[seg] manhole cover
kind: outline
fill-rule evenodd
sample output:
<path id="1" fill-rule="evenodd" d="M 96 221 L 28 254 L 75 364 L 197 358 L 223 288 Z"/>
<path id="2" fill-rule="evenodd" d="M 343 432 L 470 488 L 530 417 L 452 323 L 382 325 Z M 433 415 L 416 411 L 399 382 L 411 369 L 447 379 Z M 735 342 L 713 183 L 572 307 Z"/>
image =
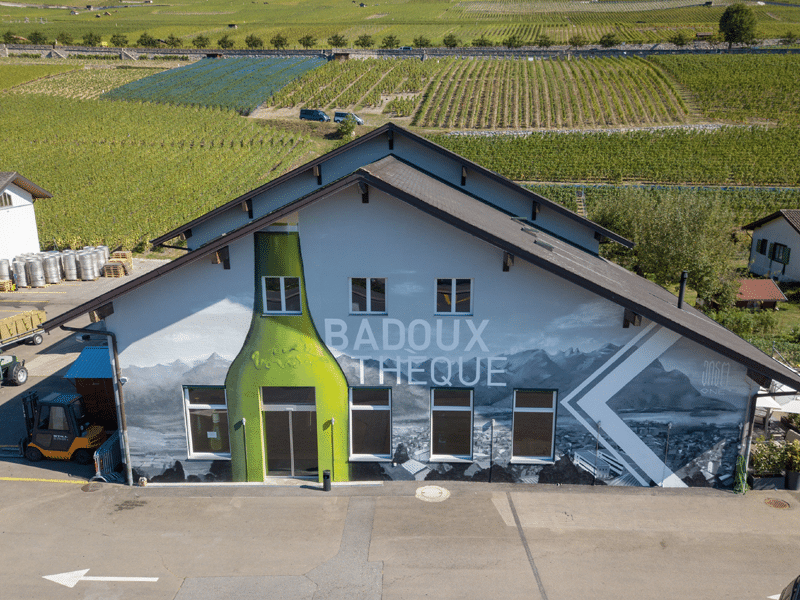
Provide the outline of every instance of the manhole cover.
<path id="1" fill-rule="evenodd" d="M 441 502 L 449 498 L 450 494 L 449 490 L 439 486 L 424 486 L 416 489 L 416 498 L 428 502 Z"/>
<path id="2" fill-rule="evenodd" d="M 768 505 L 774 508 L 783 509 L 789 508 L 790 506 L 788 502 L 778 499 L 768 498 L 763 501 Z"/>
<path id="3" fill-rule="evenodd" d="M 87 492 L 94 492 L 99 490 L 102 488 L 102 484 L 99 482 L 94 481 L 96 482 L 91 482 L 81 487 L 82 491 Z"/>

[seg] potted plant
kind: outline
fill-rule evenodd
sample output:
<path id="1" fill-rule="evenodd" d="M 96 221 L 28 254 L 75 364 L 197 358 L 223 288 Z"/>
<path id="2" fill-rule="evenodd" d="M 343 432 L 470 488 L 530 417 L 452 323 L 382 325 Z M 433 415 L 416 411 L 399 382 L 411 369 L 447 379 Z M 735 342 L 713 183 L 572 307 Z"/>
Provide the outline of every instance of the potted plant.
<path id="1" fill-rule="evenodd" d="M 800 491 L 800 441 L 796 440 L 785 445 L 785 467 L 786 471 L 785 480 L 785 486 L 787 490 Z"/>
<path id="2" fill-rule="evenodd" d="M 786 463 L 786 457 L 784 443 L 773 440 L 767 441 L 761 435 L 751 447 L 750 456 L 750 464 L 753 480 L 751 484 L 752 489 L 774 489 L 782 487 L 784 483 L 783 469 Z"/>

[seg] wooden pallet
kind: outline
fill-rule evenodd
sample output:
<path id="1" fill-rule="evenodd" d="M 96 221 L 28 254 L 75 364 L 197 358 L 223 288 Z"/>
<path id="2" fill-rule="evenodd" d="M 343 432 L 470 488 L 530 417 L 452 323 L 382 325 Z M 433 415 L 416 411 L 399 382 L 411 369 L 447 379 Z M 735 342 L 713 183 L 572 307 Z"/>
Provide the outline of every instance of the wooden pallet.
<path id="1" fill-rule="evenodd" d="M 123 277 L 127 274 L 126 269 L 124 264 L 118 262 L 114 262 L 110 261 L 104 265 L 103 270 L 103 275 L 106 277 L 115 277 L 113 278 Z"/>
<path id="2" fill-rule="evenodd" d="M 132 253 L 129 251 L 117 251 L 112 253 L 109 263 L 119 263 L 124 265 L 126 273 L 129 274 L 133 271 L 132 260 Z"/>
<path id="3" fill-rule="evenodd" d="M 0 280 L 0 292 L 7 292 L 14 291 L 14 285 L 12 281 L 10 280 Z"/>

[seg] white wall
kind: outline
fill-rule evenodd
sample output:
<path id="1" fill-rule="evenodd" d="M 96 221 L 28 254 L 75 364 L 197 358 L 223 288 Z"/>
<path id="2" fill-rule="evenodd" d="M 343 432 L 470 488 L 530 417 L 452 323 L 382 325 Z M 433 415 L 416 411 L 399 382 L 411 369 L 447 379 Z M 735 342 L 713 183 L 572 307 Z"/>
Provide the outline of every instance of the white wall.
<path id="1" fill-rule="evenodd" d="M 33 201 L 31 194 L 15 185 L 12 184 L 0 192 L 7 192 L 12 198 L 12 207 L 0 207 L 0 258 L 4 258 L 10 261 L 17 255 L 28 252 L 39 252 L 40 248 Z"/>
<path id="2" fill-rule="evenodd" d="M 782 217 L 778 217 L 753 231 L 750 258 L 750 271 L 757 275 L 776 278 L 780 281 L 800 281 L 800 234 Z M 790 259 L 787 265 L 769 260 L 769 245 L 776 242 L 784 245 L 791 249 Z M 766 255 L 762 255 L 756 252 L 756 245 L 759 239 L 767 239 Z"/>

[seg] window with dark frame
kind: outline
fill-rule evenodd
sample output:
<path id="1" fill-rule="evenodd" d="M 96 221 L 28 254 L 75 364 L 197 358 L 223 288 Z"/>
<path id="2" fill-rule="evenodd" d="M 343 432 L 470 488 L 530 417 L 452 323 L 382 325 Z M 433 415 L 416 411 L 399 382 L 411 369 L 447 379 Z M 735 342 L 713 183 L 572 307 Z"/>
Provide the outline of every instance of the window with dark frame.
<path id="1" fill-rule="evenodd" d="M 189 458 L 207 458 L 230 457 L 226 396 L 224 387 L 208 386 L 183 386 L 185 416 L 187 427 L 188 453 Z"/>
<path id="2" fill-rule="evenodd" d="M 767 249 L 767 239 L 759 239 L 756 244 L 756 251 L 757 253 L 762 255 L 766 255 Z"/>
<path id="3" fill-rule="evenodd" d="M 473 389 L 451 388 L 431 388 L 431 461 L 461 460 L 472 460 L 473 393 Z"/>
<path id="4" fill-rule="evenodd" d="M 391 460 L 391 388 L 352 387 L 350 391 L 350 450 L 351 458 L 358 460 Z"/>
<path id="5" fill-rule="evenodd" d="M 553 460 L 554 455 L 555 424 L 557 400 L 557 392 L 553 390 L 514 390 L 512 437 L 512 459 L 531 460 L 537 461 L 544 460 Z"/>
<path id="6" fill-rule="evenodd" d="M 265 276 L 262 280 L 263 308 L 265 314 L 301 314 L 301 298 L 300 281 L 299 277 L 287 277 L 283 276 L 277 277 Z"/>
<path id="7" fill-rule="evenodd" d="M 447 279 L 441 278 L 436 280 L 436 314 L 470 314 L 472 311 L 472 279 Z"/>
<path id="8" fill-rule="evenodd" d="M 351 278 L 350 283 L 351 313 L 370 314 L 386 314 L 386 278 Z"/>
<path id="9" fill-rule="evenodd" d="M 785 245 L 777 243 L 773 243 L 770 255 L 770 259 L 776 262 L 783 264 L 788 264 L 789 261 L 790 249 Z"/>

